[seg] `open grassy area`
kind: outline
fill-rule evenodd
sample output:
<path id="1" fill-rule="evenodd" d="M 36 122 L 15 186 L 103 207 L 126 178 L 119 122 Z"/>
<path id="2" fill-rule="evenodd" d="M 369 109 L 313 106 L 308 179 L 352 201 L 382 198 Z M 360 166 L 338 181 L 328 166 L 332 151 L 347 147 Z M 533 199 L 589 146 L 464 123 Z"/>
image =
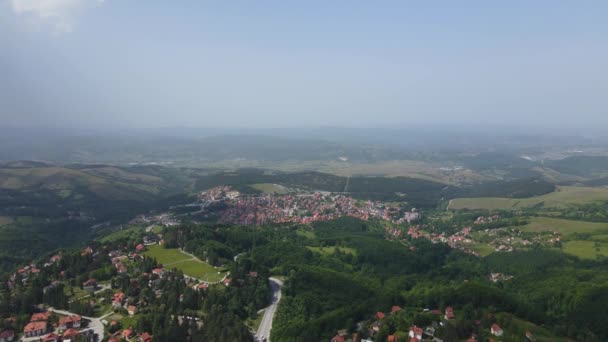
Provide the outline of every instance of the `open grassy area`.
<path id="1" fill-rule="evenodd" d="M 307 230 L 299 229 L 295 231 L 297 235 L 305 237 L 309 239 L 315 239 L 315 237 L 316 237 L 314 232 Z"/>
<path id="2" fill-rule="evenodd" d="M 485 209 L 489 210 L 502 209 L 506 210 L 537 206 L 562 208 L 574 204 L 581 204 L 604 200 L 608 200 L 608 189 L 588 187 L 559 186 L 555 192 L 535 197 L 518 199 L 518 198 L 481 197 L 477 198 L 459 198 L 451 200 L 448 209 Z"/>
<path id="3" fill-rule="evenodd" d="M 277 184 L 265 183 L 257 183 L 259 184 L 254 184 L 250 186 L 255 189 L 263 192 L 269 194 L 284 194 L 288 192 L 288 190 L 283 186 Z"/>
<path id="4" fill-rule="evenodd" d="M 218 270 L 205 262 L 196 260 L 176 249 L 167 249 L 160 245 L 148 246 L 148 250 L 144 254 L 144 255 L 153 257 L 167 268 L 174 268 L 182 271 L 186 275 L 210 282 L 216 282 L 220 280 L 225 276 L 226 272 Z"/>
<path id="5" fill-rule="evenodd" d="M 591 233 L 608 231 L 608 223 L 599 223 L 580 221 L 562 219 L 543 217 L 532 217 L 529 224 L 517 228 L 523 231 L 534 232 L 538 232 L 550 230 L 559 232 L 564 235 L 567 235 L 575 233 Z"/>
<path id="6" fill-rule="evenodd" d="M 574 255 L 582 259 L 595 259 L 599 255 L 604 256 L 608 256 L 608 243 L 605 243 L 593 241 L 586 241 L 577 240 L 573 241 L 568 241 L 563 244 L 563 252 Z"/>
<path id="7" fill-rule="evenodd" d="M 177 262 L 186 260 L 191 259 L 191 257 L 182 253 L 177 249 L 167 249 L 160 245 L 152 245 L 147 247 L 148 250 L 143 253 L 145 256 L 154 257 L 160 263 L 164 265 L 173 264 Z"/>
<path id="8" fill-rule="evenodd" d="M 330 255 L 334 253 L 336 249 L 340 250 L 341 253 L 348 254 L 356 255 L 356 250 L 352 248 L 348 247 L 328 246 L 330 247 L 314 247 L 308 246 L 307 248 L 312 251 L 315 252 L 325 255 Z"/>
<path id="9" fill-rule="evenodd" d="M 471 246 L 469 247 L 476 252 L 482 257 L 488 256 L 489 255 L 495 252 L 494 248 L 487 244 L 483 243 L 479 243 Z"/>

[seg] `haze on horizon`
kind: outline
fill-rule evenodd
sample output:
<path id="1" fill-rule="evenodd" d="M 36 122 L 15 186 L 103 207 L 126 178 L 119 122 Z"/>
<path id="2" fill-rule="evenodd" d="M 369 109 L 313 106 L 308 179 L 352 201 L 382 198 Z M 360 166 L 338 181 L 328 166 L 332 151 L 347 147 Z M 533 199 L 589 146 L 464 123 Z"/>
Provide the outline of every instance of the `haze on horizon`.
<path id="1" fill-rule="evenodd" d="M 82 0 L 8 0 L 0 2 L 0 117 L 3 125 L 97 127 L 225 126 L 234 127 L 353 126 L 357 127 L 420 124 L 567 126 L 599 127 L 608 124 L 608 27 L 606 2 L 513 1 L 501 4 L 483 1 L 418 3 L 388 1 L 379 3 L 307 1 L 299 3 L 271 2 L 153 2 Z"/>

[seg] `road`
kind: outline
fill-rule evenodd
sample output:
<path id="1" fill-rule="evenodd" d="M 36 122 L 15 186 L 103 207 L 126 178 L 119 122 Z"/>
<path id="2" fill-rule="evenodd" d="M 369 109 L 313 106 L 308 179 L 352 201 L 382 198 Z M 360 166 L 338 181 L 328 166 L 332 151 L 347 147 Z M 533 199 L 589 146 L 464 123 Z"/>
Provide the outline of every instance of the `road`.
<path id="1" fill-rule="evenodd" d="M 269 342 L 271 338 L 269 338 L 272 326 L 272 323 L 276 309 L 281 298 L 281 287 L 283 286 L 283 282 L 280 280 L 273 277 L 269 278 L 271 289 L 271 300 L 269 306 L 265 310 L 264 315 L 260 324 L 257 332 L 254 337 L 255 341 L 262 341 L 265 337 Z"/>
<path id="2" fill-rule="evenodd" d="M 79 331 L 93 330 L 99 337 L 99 341 L 102 341 L 104 337 L 104 326 L 101 320 L 106 317 L 112 314 L 112 312 L 104 315 L 98 318 L 82 316 L 81 317 L 90 321 L 88 327 Z M 67 311 L 62 310 L 58 310 L 53 308 L 49 308 L 49 310 L 58 314 L 68 316 L 73 315 L 77 315 Z"/>

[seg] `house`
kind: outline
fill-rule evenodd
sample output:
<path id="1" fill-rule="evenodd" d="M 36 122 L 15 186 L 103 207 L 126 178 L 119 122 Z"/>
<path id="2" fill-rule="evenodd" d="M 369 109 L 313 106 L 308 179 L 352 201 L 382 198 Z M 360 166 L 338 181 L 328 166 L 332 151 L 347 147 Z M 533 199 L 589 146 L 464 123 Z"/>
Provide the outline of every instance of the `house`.
<path id="1" fill-rule="evenodd" d="M 15 334 L 13 330 L 6 330 L 1 333 L 0 334 L 0 342 L 10 342 L 14 340 Z"/>
<path id="2" fill-rule="evenodd" d="M 41 340 L 41 342 L 58 342 L 61 340 L 59 336 L 54 333 L 50 333 Z"/>
<path id="3" fill-rule="evenodd" d="M 95 291 L 97 288 L 97 284 L 96 280 L 91 278 L 92 279 L 90 279 L 83 283 L 83 289 L 87 291 Z"/>
<path id="4" fill-rule="evenodd" d="M 533 342 L 537 340 L 536 339 L 534 335 L 529 331 L 526 331 L 525 336 L 528 340 Z"/>
<path id="5" fill-rule="evenodd" d="M 258 272 L 252 271 L 251 270 L 248 274 L 249 277 L 256 277 L 258 276 Z"/>
<path id="6" fill-rule="evenodd" d="M 344 336 L 337 335 L 335 336 L 331 339 L 331 342 L 345 342 L 345 340 Z"/>
<path id="7" fill-rule="evenodd" d="M 379 320 L 383 319 L 385 316 L 386 315 L 382 312 L 377 312 L 376 314 L 376 318 Z"/>
<path id="8" fill-rule="evenodd" d="M 396 335 L 388 335 L 387 338 L 387 342 L 396 342 Z"/>
<path id="9" fill-rule="evenodd" d="M 142 252 L 145 248 L 145 246 L 144 245 L 140 243 L 140 244 L 137 245 L 135 249 L 136 249 L 137 252 Z"/>
<path id="10" fill-rule="evenodd" d="M 76 329 L 72 328 L 68 329 L 63 333 L 63 339 L 74 339 L 78 337 L 79 333 L 80 332 Z"/>
<path id="11" fill-rule="evenodd" d="M 127 308 L 128 313 L 130 316 L 134 316 L 137 312 L 138 311 L 137 307 L 133 305 L 129 305 Z"/>
<path id="12" fill-rule="evenodd" d="M 31 322 L 44 321 L 48 321 L 51 315 L 51 312 L 47 312 L 49 311 L 41 313 L 36 313 L 32 315 L 30 320 Z"/>
<path id="13" fill-rule="evenodd" d="M 209 286 L 209 284 L 204 282 L 202 283 L 201 283 L 197 286 L 197 290 L 201 291 L 202 289 L 203 291 L 206 290 Z"/>
<path id="14" fill-rule="evenodd" d="M 455 317 L 454 315 L 453 308 L 450 306 L 448 306 L 447 308 L 446 306 L 444 318 L 447 320 L 450 320 L 454 318 Z"/>
<path id="15" fill-rule="evenodd" d="M 27 324 L 24 328 L 24 336 L 27 337 L 34 337 L 41 336 L 47 333 L 48 329 L 48 325 L 46 321 L 39 321 L 35 322 L 31 322 Z"/>
<path id="16" fill-rule="evenodd" d="M 162 268 L 156 268 L 152 270 L 152 273 L 157 275 L 162 278 L 165 272 L 166 271 Z"/>
<path id="17" fill-rule="evenodd" d="M 394 314 L 400 311 L 402 308 L 398 306 L 392 306 L 391 311 L 392 314 Z"/>
<path id="18" fill-rule="evenodd" d="M 146 332 L 144 332 L 138 336 L 138 342 L 152 342 L 152 335 Z"/>
<path id="19" fill-rule="evenodd" d="M 74 328 L 80 328 L 81 324 L 81 317 L 78 315 L 72 315 L 70 316 L 65 316 L 61 318 L 60 319 L 58 323 L 58 327 L 60 330 L 64 330 Z"/>
<path id="20" fill-rule="evenodd" d="M 423 336 L 423 329 L 415 325 L 411 327 L 408 336 L 410 337 L 410 341 L 415 342 L 421 341 Z"/>
<path id="21" fill-rule="evenodd" d="M 124 329 L 121 334 L 121 336 L 125 339 L 129 339 L 133 336 L 133 332 L 132 328 L 127 328 L 129 329 Z"/>
<path id="22" fill-rule="evenodd" d="M 112 306 L 115 309 L 122 307 L 124 301 L 125 295 L 123 292 L 118 292 L 113 295 Z"/>
<path id="23" fill-rule="evenodd" d="M 491 328 L 490 331 L 492 335 L 497 336 L 501 336 L 503 335 L 503 331 L 499 325 L 495 323 L 494 323 Z"/>
<path id="24" fill-rule="evenodd" d="M 226 278 L 223 280 L 223 284 L 226 286 L 230 286 L 230 285 L 232 281 L 232 279 L 230 278 Z"/>

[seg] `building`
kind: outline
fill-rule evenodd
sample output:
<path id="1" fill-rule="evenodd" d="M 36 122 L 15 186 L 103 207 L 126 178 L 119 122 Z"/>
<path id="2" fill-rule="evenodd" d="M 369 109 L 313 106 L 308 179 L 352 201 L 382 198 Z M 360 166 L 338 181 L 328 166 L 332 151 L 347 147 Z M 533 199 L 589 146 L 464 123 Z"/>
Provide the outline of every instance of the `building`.
<path id="1" fill-rule="evenodd" d="M 60 330 L 64 330 L 74 328 L 80 328 L 81 324 L 81 317 L 77 315 L 74 315 L 70 316 L 65 316 L 60 319 L 58 323 L 58 327 Z"/>
<path id="2" fill-rule="evenodd" d="M 0 342 L 10 342 L 14 340 L 15 334 L 13 330 L 6 330 L 1 333 L 0 334 Z"/>
<path id="3" fill-rule="evenodd" d="M 51 315 L 51 312 L 47 312 L 49 311 L 41 313 L 36 313 L 32 315 L 30 320 L 31 322 L 44 321 L 48 321 Z"/>
<path id="4" fill-rule="evenodd" d="M 138 311 L 137 307 L 133 305 L 129 305 L 127 308 L 128 313 L 130 316 L 134 316 L 137 312 Z"/>
<path id="5" fill-rule="evenodd" d="M 76 329 L 72 328 L 68 329 L 63 333 L 63 339 L 65 342 L 65 339 L 74 339 L 78 337 L 79 333 L 80 332 Z"/>
<path id="6" fill-rule="evenodd" d="M 83 289 L 87 291 L 95 291 L 97 288 L 97 283 L 95 279 L 90 279 L 83 283 Z"/>
<path id="7" fill-rule="evenodd" d="M 415 325 L 411 327 L 408 336 L 409 336 L 411 340 L 409 341 L 414 341 L 419 342 L 417 341 L 422 341 L 423 333 L 423 329 Z"/>
<path id="8" fill-rule="evenodd" d="M 447 308 L 446 306 L 444 318 L 447 320 L 455 319 L 454 318 L 454 312 L 452 307 L 450 306 L 448 306 Z"/>
<path id="9" fill-rule="evenodd" d="M 494 323 L 491 328 L 490 331 L 492 335 L 497 336 L 501 336 L 503 335 L 503 331 L 499 325 L 495 323 Z"/>
<path id="10" fill-rule="evenodd" d="M 138 342 L 152 342 L 152 335 L 146 332 L 144 332 L 138 336 Z"/>
<path id="11" fill-rule="evenodd" d="M 47 333 L 48 329 L 48 325 L 46 321 L 39 321 L 35 322 L 31 322 L 27 324 L 24 328 L 24 336 L 27 337 L 34 337 L 41 336 Z"/>

